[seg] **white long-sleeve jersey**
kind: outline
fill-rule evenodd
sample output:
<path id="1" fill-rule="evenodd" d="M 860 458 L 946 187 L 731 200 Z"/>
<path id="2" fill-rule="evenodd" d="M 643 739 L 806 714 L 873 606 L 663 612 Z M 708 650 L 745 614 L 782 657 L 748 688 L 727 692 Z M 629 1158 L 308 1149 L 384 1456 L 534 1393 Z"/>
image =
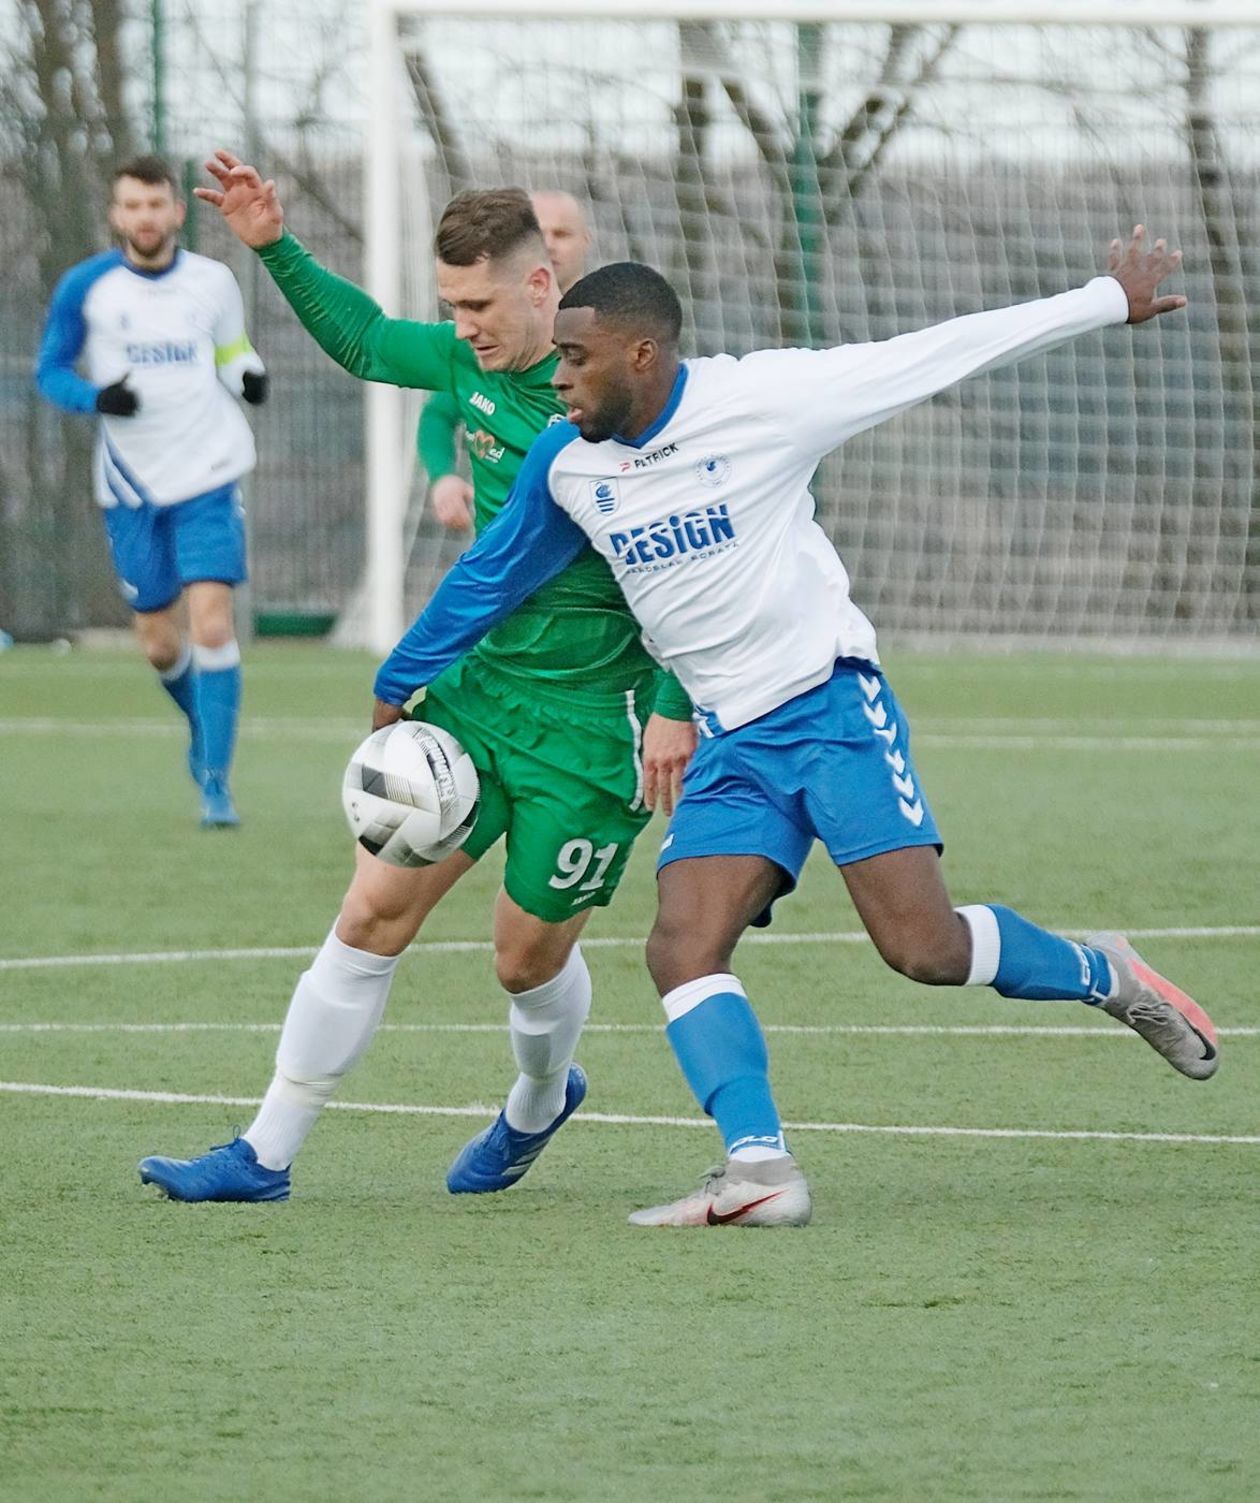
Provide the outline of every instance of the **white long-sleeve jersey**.
<path id="1" fill-rule="evenodd" d="M 590 543 L 607 560 L 644 632 L 645 645 L 688 691 L 705 727 L 716 733 L 743 725 L 827 680 L 840 656 L 878 662 L 875 630 L 852 600 L 845 566 L 815 519 L 810 481 L 820 458 L 847 440 L 971 375 L 1040 352 L 1076 335 L 1128 319 L 1128 299 L 1116 279 L 1103 275 L 1077 291 L 1009 308 L 970 315 L 888 340 L 817 351 L 794 349 L 686 361 L 661 416 L 637 439 L 588 443 L 567 423 L 550 428 L 533 444 L 501 515 L 459 561 L 377 676 L 378 697 L 403 703 Z"/>
<path id="2" fill-rule="evenodd" d="M 51 300 L 37 366 L 37 383 L 42 394 L 67 412 L 94 413 L 98 391 L 126 377 L 140 404 L 134 416 L 100 418 L 94 469 L 95 495 L 100 505 L 173 504 L 223 487 L 253 469 L 256 457 L 252 430 L 234 398 L 241 395 L 243 374 L 265 370 L 246 335 L 241 291 L 230 269 L 221 262 L 179 249 L 169 267 L 153 274 L 133 266 L 118 249 L 88 259 L 64 274 Z"/>

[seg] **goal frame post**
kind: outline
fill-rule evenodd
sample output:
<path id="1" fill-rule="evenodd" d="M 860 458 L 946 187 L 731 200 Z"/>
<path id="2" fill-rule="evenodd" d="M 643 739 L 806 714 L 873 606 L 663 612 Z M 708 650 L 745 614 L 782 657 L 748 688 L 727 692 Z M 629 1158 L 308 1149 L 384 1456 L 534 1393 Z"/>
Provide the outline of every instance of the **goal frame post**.
<path id="1" fill-rule="evenodd" d="M 471 20 L 752 21 L 794 24 L 843 23 L 902 25 L 1022 25 L 1050 27 L 1260 29 L 1259 0 L 1114 0 L 1101 6 L 1097 0 L 367 0 L 368 58 L 368 113 L 364 139 L 364 269 L 366 289 L 390 317 L 399 315 L 402 306 L 400 113 L 404 105 L 397 26 L 399 17 Z M 387 653 L 404 631 L 408 493 L 412 476 L 403 392 L 370 382 L 365 399 L 365 479 L 366 561 L 355 619 L 340 640 Z"/>

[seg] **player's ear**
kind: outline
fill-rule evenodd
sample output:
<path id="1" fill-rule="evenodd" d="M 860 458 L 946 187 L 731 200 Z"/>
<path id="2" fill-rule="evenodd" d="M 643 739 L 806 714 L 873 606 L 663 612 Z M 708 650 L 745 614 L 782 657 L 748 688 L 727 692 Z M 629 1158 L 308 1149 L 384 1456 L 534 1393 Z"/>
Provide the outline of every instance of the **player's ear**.
<path id="1" fill-rule="evenodd" d="M 547 299 L 550 293 L 554 278 L 550 267 L 539 264 L 532 269 L 527 279 L 527 287 L 531 301 L 535 307 L 540 307 Z"/>
<path id="2" fill-rule="evenodd" d="M 636 373 L 642 373 L 655 364 L 659 356 L 659 348 L 655 340 L 648 338 L 638 340 L 632 351 L 632 367 Z"/>
<path id="3" fill-rule="evenodd" d="M 175 224 L 177 230 L 182 229 L 185 223 L 187 208 L 186 202 L 181 198 L 177 198 L 175 204 Z"/>

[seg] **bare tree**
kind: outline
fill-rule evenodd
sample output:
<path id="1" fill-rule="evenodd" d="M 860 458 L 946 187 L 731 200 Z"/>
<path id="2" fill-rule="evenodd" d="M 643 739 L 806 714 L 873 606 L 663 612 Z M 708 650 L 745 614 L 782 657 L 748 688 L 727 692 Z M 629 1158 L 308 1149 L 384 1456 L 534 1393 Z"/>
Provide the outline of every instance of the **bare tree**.
<path id="1" fill-rule="evenodd" d="M 36 331 L 32 314 L 67 267 L 102 247 L 104 237 L 103 202 L 111 166 L 136 147 L 137 133 L 127 107 L 122 41 L 125 14 L 120 0 L 19 0 L 14 25 L 0 50 L 0 117 L 4 122 L 4 151 L 16 168 L 6 174 L 7 233 L 23 236 L 6 263 L 31 267 L 32 295 L 18 307 L 33 343 Z M 94 619 L 123 619 L 86 493 L 91 432 L 82 421 L 55 418 L 32 390 L 7 427 L 16 428 L 0 447 L 5 504 L 0 519 L 4 573 L 0 575 L 0 611 L 24 635 L 44 635 Z M 22 576 L 41 579 L 40 591 L 17 588 Z"/>

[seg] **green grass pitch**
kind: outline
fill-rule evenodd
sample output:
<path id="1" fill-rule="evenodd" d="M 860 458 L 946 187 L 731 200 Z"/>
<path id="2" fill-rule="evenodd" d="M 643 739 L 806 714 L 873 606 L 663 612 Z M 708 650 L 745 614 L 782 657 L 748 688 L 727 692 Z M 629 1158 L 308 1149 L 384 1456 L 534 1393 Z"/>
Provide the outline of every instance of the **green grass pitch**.
<path id="1" fill-rule="evenodd" d="M 249 1105 L 0 1091 L 0 1498 L 6 1500 L 892 1500 L 1096 1500 L 1100 1503 L 1253 1503 L 1260 1495 L 1260 1321 L 1256 1291 L 1260 1217 L 1260 1005 L 1260 662 L 895 656 L 889 672 L 914 726 L 916 761 L 948 843 L 946 867 L 957 902 L 1000 898 L 1053 927 L 1131 926 L 1145 954 L 1206 1004 L 1223 1031 L 1223 1069 L 1208 1085 L 1182 1080 L 1135 1038 L 1074 1004 L 1009 1003 L 986 991 L 928 991 L 886 972 L 864 942 L 835 873 L 816 860 L 766 942 L 744 946 L 737 965 L 768 1027 L 777 1092 L 815 1193 L 815 1223 L 805 1231 L 654 1232 L 626 1226 L 630 1209 L 684 1191 L 717 1155 L 717 1137 L 697 1116 L 665 1045 L 639 945 L 652 915 L 655 828 L 643 839 L 619 900 L 590 925 L 596 1011 L 580 1055 L 592 1079 L 588 1111 L 631 1121 L 574 1121 L 519 1186 L 503 1196 L 454 1200 L 442 1187 L 447 1161 L 505 1091 L 510 1062 L 485 940 L 498 869 L 489 860 L 439 912 L 401 969 L 383 1032 L 300 1158 L 288 1205 L 187 1207 L 159 1201 L 134 1174 L 143 1153 L 197 1153 L 251 1118 Z M 248 654 L 237 833 L 201 833 L 173 713 L 134 656 L 22 649 L 0 656 L 0 1075 L 7 1084 L 250 1099 L 261 1094 L 300 957 L 203 953 L 315 947 L 332 921 L 350 864 L 337 790 L 345 756 L 366 727 L 371 664 L 314 647 L 266 646 Z M 14 967 L 16 958 L 104 955 L 125 961 Z"/>

